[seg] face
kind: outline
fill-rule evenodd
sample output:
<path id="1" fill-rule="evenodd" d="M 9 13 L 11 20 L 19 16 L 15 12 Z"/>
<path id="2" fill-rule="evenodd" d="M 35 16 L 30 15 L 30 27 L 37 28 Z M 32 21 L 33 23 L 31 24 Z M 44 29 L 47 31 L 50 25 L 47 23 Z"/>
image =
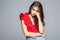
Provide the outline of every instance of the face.
<path id="1" fill-rule="evenodd" d="M 31 10 L 31 15 L 34 16 L 39 12 L 39 11 L 38 7 L 36 7 L 34 6 Z"/>

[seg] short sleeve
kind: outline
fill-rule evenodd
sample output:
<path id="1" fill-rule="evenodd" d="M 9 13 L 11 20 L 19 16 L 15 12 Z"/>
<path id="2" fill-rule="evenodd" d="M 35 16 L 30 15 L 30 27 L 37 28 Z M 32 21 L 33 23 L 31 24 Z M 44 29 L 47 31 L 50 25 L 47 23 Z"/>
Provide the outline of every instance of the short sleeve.
<path id="1" fill-rule="evenodd" d="M 25 14 L 21 13 L 20 14 L 20 20 L 24 20 L 24 23 L 27 24 L 27 19 Z"/>
<path id="2" fill-rule="evenodd" d="M 24 22 L 26 25 L 27 26 L 29 22 L 28 17 L 26 13 L 22 14 L 24 13 L 20 13 L 20 20 L 24 20 Z"/>
<path id="3" fill-rule="evenodd" d="M 20 20 L 23 20 L 24 18 L 24 14 L 22 13 L 20 13 Z"/>

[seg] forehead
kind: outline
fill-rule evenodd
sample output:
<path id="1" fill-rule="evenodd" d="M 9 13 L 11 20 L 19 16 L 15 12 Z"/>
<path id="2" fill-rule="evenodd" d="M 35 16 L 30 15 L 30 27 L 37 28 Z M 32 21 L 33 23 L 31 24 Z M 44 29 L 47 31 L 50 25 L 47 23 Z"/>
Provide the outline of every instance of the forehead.
<path id="1" fill-rule="evenodd" d="M 38 10 L 40 9 L 36 6 L 33 6 L 32 9 Z"/>

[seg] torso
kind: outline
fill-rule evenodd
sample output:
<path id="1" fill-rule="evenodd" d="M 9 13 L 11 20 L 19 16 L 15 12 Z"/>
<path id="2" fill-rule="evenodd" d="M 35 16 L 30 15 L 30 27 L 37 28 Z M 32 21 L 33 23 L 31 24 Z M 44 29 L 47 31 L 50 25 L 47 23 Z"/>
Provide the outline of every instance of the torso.
<path id="1" fill-rule="evenodd" d="M 37 29 L 36 23 L 32 17 L 32 16 L 27 13 L 26 12 L 23 16 L 25 17 L 23 17 L 24 21 L 25 25 L 26 24 L 28 32 L 39 32 L 38 27 Z"/>

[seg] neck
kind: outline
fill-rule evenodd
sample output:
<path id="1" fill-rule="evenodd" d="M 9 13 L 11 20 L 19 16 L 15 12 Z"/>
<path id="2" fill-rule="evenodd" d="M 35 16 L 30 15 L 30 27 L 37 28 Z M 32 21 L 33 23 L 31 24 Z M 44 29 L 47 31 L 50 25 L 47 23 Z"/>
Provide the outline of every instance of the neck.
<path id="1" fill-rule="evenodd" d="M 30 14 L 29 14 L 32 19 L 34 17 Z"/>

